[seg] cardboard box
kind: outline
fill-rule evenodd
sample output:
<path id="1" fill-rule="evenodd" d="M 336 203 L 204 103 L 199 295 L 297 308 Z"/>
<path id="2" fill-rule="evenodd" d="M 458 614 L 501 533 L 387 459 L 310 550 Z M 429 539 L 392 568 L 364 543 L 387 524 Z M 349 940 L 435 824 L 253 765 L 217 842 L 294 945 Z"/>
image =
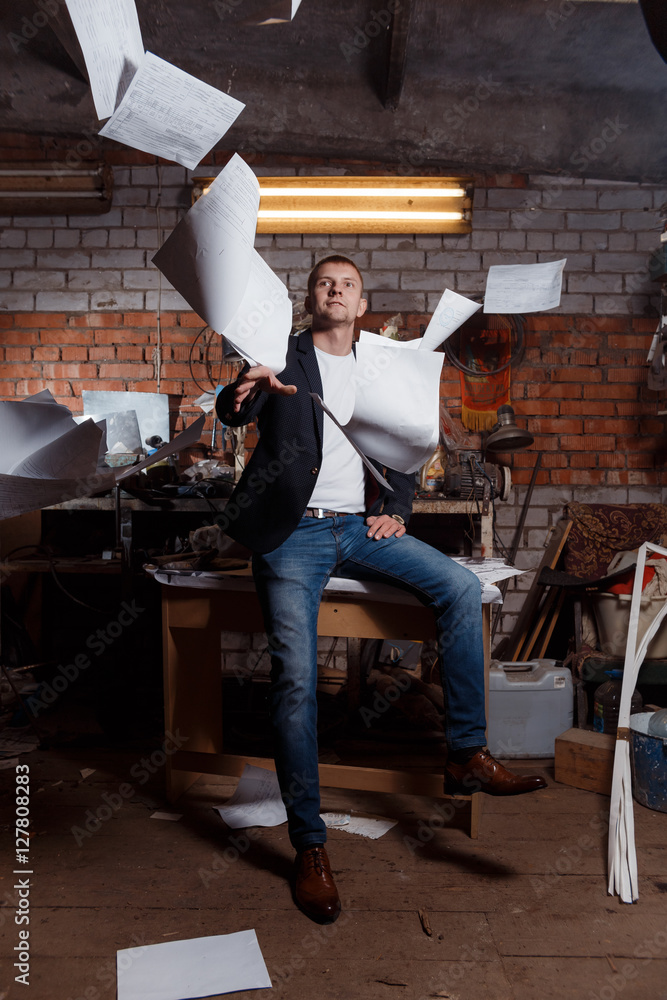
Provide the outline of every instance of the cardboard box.
<path id="1" fill-rule="evenodd" d="M 615 735 L 580 729 L 570 728 L 555 739 L 555 780 L 574 787 L 610 795 L 611 791 L 615 745 Z"/>

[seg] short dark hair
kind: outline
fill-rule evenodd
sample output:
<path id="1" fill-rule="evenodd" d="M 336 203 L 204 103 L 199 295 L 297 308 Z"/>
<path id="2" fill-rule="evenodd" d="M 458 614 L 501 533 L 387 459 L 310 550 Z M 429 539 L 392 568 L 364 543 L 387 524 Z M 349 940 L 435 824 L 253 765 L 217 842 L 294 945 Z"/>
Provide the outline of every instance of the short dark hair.
<path id="1" fill-rule="evenodd" d="M 363 292 L 363 278 L 359 269 L 355 263 L 350 259 L 342 255 L 334 254 L 321 259 L 313 268 L 309 275 L 307 285 L 308 295 L 312 295 L 313 288 L 316 280 L 319 269 L 324 265 L 331 263 L 340 264 L 346 264 L 351 266 L 358 273 L 361 283 Z"/>

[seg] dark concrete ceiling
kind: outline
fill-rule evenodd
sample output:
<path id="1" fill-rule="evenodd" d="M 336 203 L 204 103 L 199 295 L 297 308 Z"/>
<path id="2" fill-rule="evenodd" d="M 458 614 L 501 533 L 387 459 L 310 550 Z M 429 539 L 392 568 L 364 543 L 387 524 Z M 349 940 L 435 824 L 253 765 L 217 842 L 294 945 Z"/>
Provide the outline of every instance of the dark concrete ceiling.
<path id="1" fill-rule="evenodd" d="M 475 171 L 555 172 L 612 179 L 660 182 L 667 180 L 665 109 L 667 105 L 667 66 L 652 44 L 638 4 L 631 2 L 576 2 L 572 0 L 363 0 L 305 0 L 292 23 L 262 27 L 244 23 L 257 0 L 136 0 L 145 47 L 247 104 L 246 109 L 220 145 L 237 150 L 374 160 L 403 165 L 405 172 L 426 172 L 431 168 Z M 47 23 L 26 41 L 16 42 L 36 9 L 29 3 L 0 3 L 0 129 L 43 134 L 74 135 L 99 128 L 88 86 Z M 405 54 L 405 74 L 396 110 L 385 106 L 391 30 L 374 31 L 373 12 L 386 21 L 388 8 L 396 11 L 396 24 L 404 28 L 410 15 Z M 400 34 L 394 34 L 393 81 L 400 79 Z"/>

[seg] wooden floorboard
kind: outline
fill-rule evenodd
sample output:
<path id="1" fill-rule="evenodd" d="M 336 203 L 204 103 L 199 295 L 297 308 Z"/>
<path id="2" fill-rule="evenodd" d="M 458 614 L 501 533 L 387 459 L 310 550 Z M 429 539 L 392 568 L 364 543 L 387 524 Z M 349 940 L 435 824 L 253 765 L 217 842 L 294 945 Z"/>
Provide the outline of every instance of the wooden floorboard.
<path id="1" fill-rule="evenodd" d="M 155 808 L 165 807 L 161 770 L 141 781 L 141 752 L 92 750 L 36 751 L 22 758 L 31 768 L 32 807 L 31 988 L 12 983 L 11 954 L 17 939 L 13 916 L 13 833 L 7 821 L 12 808 L 12 772 L 0 771 L 2 813 L 0 941 L 0 1000 L 112 1000 L 116 996 L 115 951 L 137 945 L 255 928 L 275 988 L 235 993 L 238 998 L 286 997 L 290 1000 L 383 1000 L 387 998 L 485 1000 L 667 1000 L 667 816 L 634 805 L 640 879 L 640 902 L 628 907 L 606 893 L 606 830 L 609 802 L 607 797 L 555 784 L 545 761 L 533 765 L 550 779 L 548 790 L 516 799 L 485 799 L 480 839 L 471 841 L 457 812 L 449 825 L 441 819 L 446 800 L 323 789 L 324 809 L 364 811 L 397 819 L 397 825 L 377 842 L 331 830 L 329 852 L 345 908 L 339 922 L 325 929 L 309 922 L 293 905 L 287 883 L 293 856 L 285 827 L 260 830 L 252 841 L 226 828 L 212 807 L 230 797 L 235 779 L 204 777 L 176 807 L 183 819 L 175 823 L 149 819 Z M 86 820 L 109 801 L 119 804 L 94 833 L 86 830 Z M 424 934 L 418 910 L 427 912 L 433 935 Z M 123 782 L 133 790 L 130 796 L 115 799 Z M 533 769 L 530 763 L 517 762 L 517 770 Z M 95 769 L 83 780 L 80 769 Z"/>

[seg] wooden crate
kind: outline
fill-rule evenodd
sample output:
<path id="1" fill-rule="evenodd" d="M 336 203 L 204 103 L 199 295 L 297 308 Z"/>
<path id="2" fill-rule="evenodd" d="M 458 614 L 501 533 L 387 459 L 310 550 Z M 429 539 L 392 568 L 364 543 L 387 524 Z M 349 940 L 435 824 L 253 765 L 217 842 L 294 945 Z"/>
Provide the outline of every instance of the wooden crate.
<path id="1" fill-rule="evenodd" d="M 611 789 L 615 743 L 615 735 L 580 729 L 571 728 L 555 739 L 555 780 L 575 787 L 610 795 Z"/>

